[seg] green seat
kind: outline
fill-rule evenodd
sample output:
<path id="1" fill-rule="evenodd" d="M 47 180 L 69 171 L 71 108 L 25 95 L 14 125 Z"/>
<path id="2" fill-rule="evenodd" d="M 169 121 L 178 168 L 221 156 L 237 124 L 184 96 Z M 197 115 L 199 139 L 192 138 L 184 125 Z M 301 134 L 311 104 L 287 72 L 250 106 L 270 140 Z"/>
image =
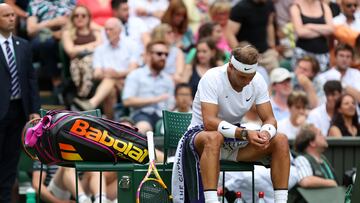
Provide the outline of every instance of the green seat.
<path id="1" fill-rule="evenodd" d="M 168 151 L 176 149 L 180 139 L 186 131 L 191 121 L 192 115 L 191 113 L 175 112 L 164 110 L 163 109 L 164 132 L 164 164 L 170 165 L 167 162 Z M 226 161 L 222 160 L 220 163 L 220 171 L 222 171 L 223 177 L 223 182 L 222 184 L 224 188 L 225 172 L 228 171 L 252 171 L 252 192 L 253 202 L 255 202 L 254 169 L 254 163 L 242 162 L 238 162 Z"/>
<path id="2" fill-rule="evenodd" d="M 162 127 L 163 129 L 163 120 L 161 119 L 157 122 L 156 122 L 154 134 L 154 136 L 160 137 L 163 136 Z"/>
<path id="3" fill-rule="evenodd" d="M 163 109 L 162 115 L 163 113 L 164 133 L 164 164 L 171 164 L 172 166 L 172 163 L 167 163 L 167 161 L 168 155 L 171 150 L 175 151 L 177 147 L 179 141 L 181 137 L 182 137 L 190 123 L 192 117 L 192 113 L 175 112 L 164 110 Z"/>

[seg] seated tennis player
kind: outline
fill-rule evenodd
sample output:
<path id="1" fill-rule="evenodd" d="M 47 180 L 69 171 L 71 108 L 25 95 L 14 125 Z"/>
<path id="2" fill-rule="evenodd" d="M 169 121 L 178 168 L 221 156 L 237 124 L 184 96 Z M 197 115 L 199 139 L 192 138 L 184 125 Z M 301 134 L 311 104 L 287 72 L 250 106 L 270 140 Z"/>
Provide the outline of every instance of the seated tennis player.
<path id="1" fill-rule="evenodd" d="M 290 163 L 288 141 L 285 135 L 277 133 L 277 123 L 273 114 L 266 83 L 260 74 L 256 72 L 259 53 L 253 46 L 246 46 L 233 50 L 230 62 L 222 66 L 209 69 L 200 80 L 193 104 L 193 115 L 191 123 L 178 145 L 174 164 L 172 182 L 172 192 L 175 202 L 196 202 L 219 203 L 216 191 L 220 167 L 219 160 L 244 161 L 248 162 L 255 161 L 270 161 L 272 182 L 274 187 L 274 195 L 275 203 L 286 203 L 288 194 L 288 183 Z M 255 102 L 258 115 L 263 123 L 260 131 L 249 130 L 240 127 L 239 123 L 243 116 L 251 107 Z"/>

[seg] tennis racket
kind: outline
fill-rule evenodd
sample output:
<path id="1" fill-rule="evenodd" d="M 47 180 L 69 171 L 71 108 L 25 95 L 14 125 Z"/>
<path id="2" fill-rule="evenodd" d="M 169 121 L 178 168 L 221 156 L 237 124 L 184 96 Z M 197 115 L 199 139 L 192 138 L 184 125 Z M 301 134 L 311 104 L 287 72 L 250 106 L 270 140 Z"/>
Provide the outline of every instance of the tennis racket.
<path id="1" fill-rule="evenodd" d="M 153 137 L 153 132 L 147 132 L 147 137 L 149 156 L 149 167 L 147 173 L 144 178 L 139 185 L 136 196 L 136 203 L 171 203 L 172 201 L 172 197 L 167 187 L 160 176 L 155 165 L 155 155 Z M 151 177 L 151 175 L 155 175 L 155 177 Z"/>

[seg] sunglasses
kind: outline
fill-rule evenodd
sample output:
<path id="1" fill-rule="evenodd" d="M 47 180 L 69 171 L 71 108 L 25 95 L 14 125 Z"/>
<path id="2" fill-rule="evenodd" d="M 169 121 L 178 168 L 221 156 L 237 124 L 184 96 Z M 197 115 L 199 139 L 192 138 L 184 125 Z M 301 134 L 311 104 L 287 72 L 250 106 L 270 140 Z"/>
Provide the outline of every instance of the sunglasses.
<path id="1" fill-rule="evenodd" d="M 344 5 L 348 8 L 353 8 L 351 7 L 357 8 L 358 6 L 358 4 L 356 3 L 349 3 Z"/>
<path id="2" fill-rule="evenodd" d="M 153 53 L 160 57 L 163 56 L 167 57 L 168 56 L 168 52 L 155 51 L 151 52 Z"/>
<path id="3" fill-rule="evenodd" d="M 78 17 L 85 18 L 89 15 L 83 14 L 74 14 L 74 18 L 80 18 Z"/>

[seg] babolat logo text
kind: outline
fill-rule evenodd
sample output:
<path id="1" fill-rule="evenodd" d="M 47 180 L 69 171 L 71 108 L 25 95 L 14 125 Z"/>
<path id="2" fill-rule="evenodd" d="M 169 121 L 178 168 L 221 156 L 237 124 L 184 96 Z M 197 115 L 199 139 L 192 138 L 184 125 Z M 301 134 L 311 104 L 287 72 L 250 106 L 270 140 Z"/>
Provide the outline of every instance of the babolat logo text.
<path id="1" fill-rule="evenodd" d="M 107 130 L 102 131 L 96 128 L 90 126 L 89 122 L 79 119 L 77 119 L 74 123 L 70 130 L 70 132 L 71 132 L 79 136 L 82 136 L 109 147 L 111 147 L 118 152 L 117 154 L 121 156 L 124 156 L 134 160 L 140 163 L 148 156 L 148 152 L 147 149 L 141 149 L 133 144 L 134 143 L 115 138 L 109 135 Z"/>

